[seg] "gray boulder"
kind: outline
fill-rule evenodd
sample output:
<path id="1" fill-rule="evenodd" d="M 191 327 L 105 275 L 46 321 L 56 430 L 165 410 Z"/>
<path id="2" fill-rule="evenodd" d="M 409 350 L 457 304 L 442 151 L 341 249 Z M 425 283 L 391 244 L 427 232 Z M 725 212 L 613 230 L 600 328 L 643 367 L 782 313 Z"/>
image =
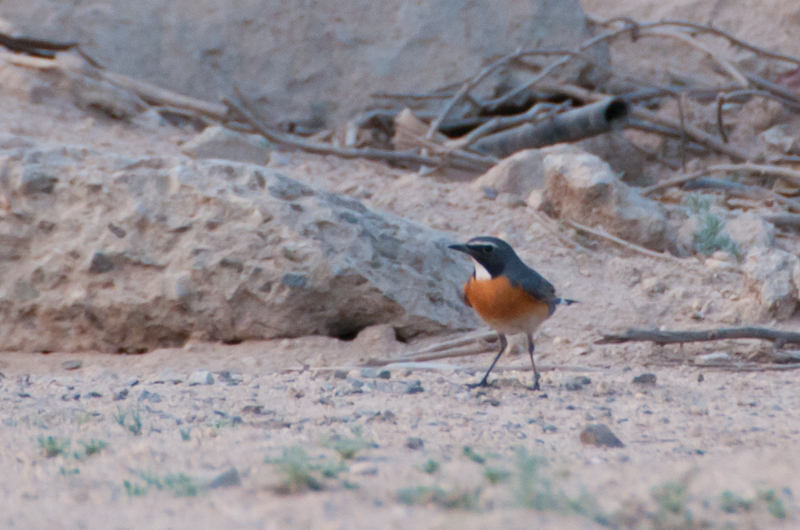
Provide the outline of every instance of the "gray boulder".
<path id="1" fill-rule="evenodd" d="M 16 188 L 9 193 L 12 213 L 0 219 L 0 344 L 4 350 L 44 351 L 59 350 L 144 351 L 155 347 L 180 345 L 189 339 L 231 341 L 310 335 L 351 336 L 367 326 L 390 324 L 400 337 L 476 326 L 475 317 L 460 299 L 460 283 L 470 274 L 469 265 L 445 247 L 450 242 L 445 235 L 408 220 L 366 208 L 362 203 L 305 185 L 264 167 L 214 160 L 141 158 L 133 159 L 96 154 L 84 149 L 38 150 L 6 160 L 5 174 Z M 57 179 L 46 193 L 27 193 L 26 168 L 33 163 L 37 171 Z"/>
<path id="2" fill-rule="evenodd" d="M 544 187 L 545 179 L 543 164 L 544 150 L 536 149 L 531 149 L 518 152 L 500 161 L 478 178 L 471 185 L 477 192 L 481 192 L 485 187 L 500 193 L 508 193 L 524 199 L 535 189 L 540 189 Z"/>
<path id="3" fill-rule="evenodd" d="M 580 0 L 531 0 L 527 1 L 393 0 L 342 0 L 335 2 L 273 2 L 210 0 L 200 3 L 193 0 L 110 0 L 101 4 L 78 4 L 54 0 L 3 3 L 3 15 L 21 34 L 63 41 L 78 40 L 87 53 L 114 72 L 130 75 L 182 93 L 214 101 L 236 81 L 243 90 L 264 105 L 266 111 L 277 117 L 309 118 L 312 104 L 317 115 L 348 119 L 365 106 L 374 91 L 423 92 L 464 80 L 497 58 L 521 48 L 573 49 L 590 36 Z M 588 80 L 597 85 L 600 76 L 585 64 L 563 72 L 567 80 Z M 608 67 L 608 51 L 602 44 L 586 52 Z"/>
<path id="4" fill-rule="evenodd" d="M 759 302 L 762 317 L 783 320 L 790 318 L 794 313 L 798 305 L 798 296 L 800 292 L 800 259 L 794 255 L 779 249 L 755 248 L 748 253 L 743 266 L 748 287 L 756 294 Z"/>
<path id="5" fill-rule="evenodd" d="M 599 224 L 609 232 L 625 240 L 659 251 L 664 250 L 668 242 L 666 213 L 661 205 L 642 196 L 634 189 L 619 180 L 607 163 L 596 156 L 583 152 L 571 145 L 551 149 L 544 158 L 546 185 L 539 208 L 552 217 L 558 218 L 563 217 L 582 224 L 592 226 Z"/>

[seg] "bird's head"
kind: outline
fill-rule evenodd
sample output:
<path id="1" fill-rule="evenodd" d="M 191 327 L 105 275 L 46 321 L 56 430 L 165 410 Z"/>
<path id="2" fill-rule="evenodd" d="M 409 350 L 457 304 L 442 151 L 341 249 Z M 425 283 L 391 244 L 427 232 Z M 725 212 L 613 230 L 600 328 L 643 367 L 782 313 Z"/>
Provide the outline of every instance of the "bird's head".
<path id="1" fill-rule="evenodd" d="M 475 266 L 475 278 L 479 280 L 486 280 L 494 278 L 502 274 L 510 262 L 519 259 L 511 246 L 503 240 L 494 237 L 484 236 L 473 238 L 465 244 L 450 245 L 448 248 L 465 253 L 472 258 Z"/>

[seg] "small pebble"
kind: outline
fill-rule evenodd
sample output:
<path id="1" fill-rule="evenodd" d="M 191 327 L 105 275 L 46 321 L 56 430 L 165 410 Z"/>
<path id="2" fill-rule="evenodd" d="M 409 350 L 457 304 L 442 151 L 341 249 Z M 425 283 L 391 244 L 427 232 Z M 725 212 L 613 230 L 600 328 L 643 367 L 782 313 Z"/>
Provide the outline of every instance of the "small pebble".
<path id="1" fill-rule="evenodd" d="M 421 382 L 422 381 L 418 380 L 414 382 L 409 384 L 404 393 L 407 394 L 414 394 L 424 392 L 424 388 L 422 387 Z"/>
<path id="2" fill-rule="evenodd" d="M 344 370 L 336 370 L 333 375 L 334 379 L 339 379 L 343 380 L 348 378 L 348 372 Z"/>
<path id="3" fill-rule="evenodd" d="M 378 468 L 376 464 L 368 462 L 358 462 L 350 466 L 350 473 L 354 475 L 359 475 L 363 476 L 372 475 L 377 475 L 378 471 Z"/>
<path id="4" fill-rule="evenodd" d="M 152 393 L 146 390 L 144 390 L 140 395 L 138 401 L 149 401 L 153 403 L 157 403 L 161 402 L 161 398 L 159 394 L 154 392 Z"/>
<path id="5" fill-rule="evenodd" d="M 379 373 L 378 369 L 370 367 L 363 367 L 360 372 L 360 376 L 366 378 L 377 378 Z"/>
<path id="6" fill-rule="evenodd" d="M 74 370 L 78 369 L 82 366 L 82 362 L 79 360 L 71 360 L 63 362 L 63 367 L 67 370 Z"/>
<path id="7" fill-rule="evenodd" d="M 699 374 L 697 379 L 698 383 L 702 383 L 704 380 L 704 376 L 703 374 Z"/>
<path id="8" fill-rule="evenodd" d="M 594 445 L 600 447 L 612 447 L 617 448 L 624 447 L 624 445 L 614 433 L 604 424 L 594 424 L 586 427 L 580 434 L 580 439 L 582 443 L 589 445 Z"/>
<path id="9" fill-rule="evenodd" d="M 406 447 L 412 450 L 418 450 L 424 448 L 424 441 L 420 438 L 415 437 L 411 437 L 407 439 L 405 446 Z"/>
<path id="10" fill-rule="evenodd" d="M 241 480 L 238 472 L 236 468 L 231 468 L 216 477 L 209 485 L 211 489 L 237 486 L 241 485 Z"/>
<path id="11" fill-rule="evenodd" d="M 654 386 L 657 380 L 657 376 L 652 373 L 645 373 L 634 377 L 632 382 L 635 384 L 648 385 Z"/>
<path id="12" fill-rule="evenodd" d="M 127 397 L 129 392 L 130 391 L 126 388 L 115 394 L 113 399 L 114 401 L 118 401 L 125 400 Z"/>
<path id="13" fill-rule="evenodd" d="M 188 386 L 205 385 L 210 385 L 214 384 L 214 378 L 212 374 L 207 370 L 198 370 L 191 374 L 187 380 Z"/>

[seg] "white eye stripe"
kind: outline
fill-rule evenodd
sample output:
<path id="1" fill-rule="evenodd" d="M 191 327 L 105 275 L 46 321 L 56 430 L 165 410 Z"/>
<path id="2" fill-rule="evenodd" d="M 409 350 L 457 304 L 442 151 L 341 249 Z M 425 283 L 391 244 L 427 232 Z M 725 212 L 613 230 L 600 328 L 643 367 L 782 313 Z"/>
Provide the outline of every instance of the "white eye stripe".
<path id="1" fill-rule="evenodd" d="M 474 275 L 475 275 L 476 280 L 491 280 L 492 277 L 488 270 L 476 260 L 472 258 L 474 265 L 475 271 Z"/>

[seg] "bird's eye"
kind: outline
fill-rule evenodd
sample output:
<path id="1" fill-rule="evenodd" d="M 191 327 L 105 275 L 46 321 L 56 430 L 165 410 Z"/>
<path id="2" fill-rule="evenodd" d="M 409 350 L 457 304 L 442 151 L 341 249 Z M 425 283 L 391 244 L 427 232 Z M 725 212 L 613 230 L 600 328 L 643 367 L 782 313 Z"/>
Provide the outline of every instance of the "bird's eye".
<path id="1" fill-rule="evenodd" d="M 483 252 L 487 254 L 491 253 L 493 251 L 493 247 L 488 245 L 484 247 L 483 248 Z"/>

